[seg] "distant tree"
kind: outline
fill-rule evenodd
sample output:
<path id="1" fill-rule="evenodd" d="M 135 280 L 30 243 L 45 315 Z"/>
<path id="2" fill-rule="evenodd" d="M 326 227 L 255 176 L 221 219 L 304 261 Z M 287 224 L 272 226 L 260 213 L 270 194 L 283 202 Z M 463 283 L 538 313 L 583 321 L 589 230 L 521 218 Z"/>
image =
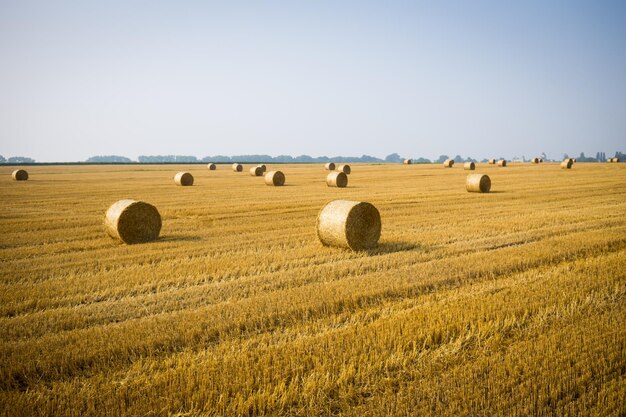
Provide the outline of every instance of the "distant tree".
<path id="1" fill-rule="evenodd" d="M 432 163 L 430 159 L 425 158 L 421 157 L 417 158 L 412 159 L 412 162 L 415 164 L 421 164 Z"/>
<path id="2" fill-rule="evenodd" d="M 569 158 L 568 154 L 566 152 L 563 156 L 563 158 L 564 160 Z"/>
<path id="3" fill-rule="evenodd" d="M 394 163 L 399 163 L 403 162 L 403 158 L 398 154 L 397 153 L 393 153 L 388 155 L 384 158 L 385 162 Z"/>
<path id="4" fill-rule="evenodd" d="M 460 155 L 456 155 L 454 158 L 454 162 L 456 163 L 460 163 L 464 162 L 464 160 Z"/>
<path id="5" fill-rule="evenodd" d="M 436 163 L 442 163 L 448 159 L 450 158 L 446 155 L 440 155 L 439 158 L 434 161 Z"/>
<path id="6" fill-rule="evenodd" d="M 34 163 L 35 161 L 34 159 L 27 157 L 20 156 L 16 156 L 14 157 L 9 157 L 7 161 L 9 163 Z"/>
<path id="7" fill-rule="evenodd" d="M 548 158 L 545 152 L 542 152 L 541 155 L 540 155 L 543 160 L 546 161 L 548 160 Z"/>
<path id="8" fill-rule="evenodd" d="M 0 156 L 0 163 L 2 163 L 6 162 L 6 160 L 1 154 Z"/>
<path id="9" fill-rule="evenodd" d="M 128 158 L 123 156 L 111 155 L 107 155 L 105 156 L 93 156 L 88 158 L 85 162 L 92 163 L 128 163 L 132 162 L 132 160 Z"/>

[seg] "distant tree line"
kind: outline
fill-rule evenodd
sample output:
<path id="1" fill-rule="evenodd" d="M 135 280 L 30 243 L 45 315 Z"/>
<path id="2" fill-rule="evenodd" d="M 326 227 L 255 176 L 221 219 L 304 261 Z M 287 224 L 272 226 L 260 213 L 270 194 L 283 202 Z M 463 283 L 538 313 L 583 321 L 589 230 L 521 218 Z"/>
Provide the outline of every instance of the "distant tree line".
<path id="1" fill-rule="evenodd" d="M 441 155 L 436 160 L 421 157 L 405 158 L 396 153 L 392 153 L 383 159 L 368 155 L 363 155 L 359 157 L 349 157 L 339 156 L 329 157 L 325 156 L 313 157 L 306 155 L 300 155 L 295 157 L 288 155 L 279 155 L 274 157 L 269 155 L 261 154 L 227 156 L 223 155 L 207 156 L 200 159 L 194 156 L 178 155 L 142 155 L 138 157 L 138 163 L 206 163 L 210 162 L 221 163 L 231 163 L 235 162 L 244 163 L 322 163 L 330 162 L 343 163 L 401 163 L 406 159 L 411 159 L 414 164 L 442 163 L 449 158 L 458 163 L 469 162 L 488 162 L 487 158 L 479 160 L 469 157 Z M 90 157 L 83 162 L 90 163 L 131 163 L 136 162 L 127 157 L 116 155 L 100 155 Z M 597 152 L 595 157 L 586 157 L 583 151 L 576 158 L 578 162 L 606 162 L 608 158 L 617 157 L 626 162 L 626 154 L 618 151 L 612 156 L 606 156 L 605 152 Z M 6 158 L 0 155 L 0 163 L 8 164 L 35 163 L 34 159 L 28 157 L 18 156 Z M 525 157 L 513 157 L 512 161 L 529 162 Z M 550 161 L 544 152 L 538 155 L 546 161 Z M 562 159 L 569 158 L 568 154 L 564 154 Z M 507 159 L 501 157 L 496 159 Z"/>

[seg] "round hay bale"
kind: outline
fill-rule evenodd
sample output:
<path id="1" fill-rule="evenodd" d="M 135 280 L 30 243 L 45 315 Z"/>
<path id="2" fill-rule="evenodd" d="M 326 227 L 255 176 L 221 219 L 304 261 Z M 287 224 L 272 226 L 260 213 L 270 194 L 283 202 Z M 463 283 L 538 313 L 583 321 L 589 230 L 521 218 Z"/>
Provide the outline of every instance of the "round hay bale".
<path id="1" fill-rule="evenodd" d="M 209 163 L 207 166 L 208 170 L 216 170 L 216 164 L 212 163 Z"/>
<path id="2" fill-rule="evenodd" d="M 326 182 L 329 187 L 337 187 L 342 188 L 347 186 L 348 182 L 348 177 L 344 172 L 340 171 L 336 171 L 329 173 L 326 179 Z"/>
<path id="3" fill-rule="evenodd" d="M 613 160 L 614 163 L 619 163 L 620 161 L 619 157 L 614 157 Z"/>
<path id="4" fill-rule="evenodd" d="M 249 171 L 251 176 L 262 176 L 264 172 L 262 167 L 261 169 L 261 167 L 260 166 L 252 167 Z"/>
<path id="5" fill-rule="evenodd" d="M 235 172 L 242 172 L 243 170 L 243 166 L 241 164 L 235 163 L 233 164 L 232 165 L 232 170 Z"/>
<path id="6" fill-rule="evenodd" d="M 612 163 L 614 162 L 614 158 L 609 158 L 607 161 L 607 162 Z"/>
<path id="7" fill-rule="evenodd" d="M 533 164 L 538 164 L 540 161 L 540 159 L 536 157 L 532 159 L 531 162 Z"/>
<path id="8" fill-rule="evenodd" d="M 376 247 L 381 233 L 381 218 L 378 210 L 371 203 L 342 200 L 335 200 L 324 206 L 317 217 L 316 227 L 318 237 L 323 245 L 346 248 L 357 250 Z"/>
<path id="9" fill-rule="evenodd" d="M 345 164 L 341 165 L 340 164 L 337 168 L 337 170 L 346 174 L 347 175 L 349 175 L 351 172 L 351 168 L 349 165 Z"/>
<path id="10" fill-rule="evenodd" d="M 443 166 L 448 168 L 452 168 L 454 164 L 454 160 L 452 159 L 448 159 L 444 161 Z"/>
<path id="11" fill-rule="evenodd" d="M 283 186 L 285 182 L 285 175 L 280 171 L 270 171 L 265 174 L 265 178 L 264 178 L 266 185 L 273 186 Z"/>
<path id="12" fill-rule="evenodd" d="M 263 170 L 264 174 L 267 170 L 267 168 L 265 164 L 262 164 L 257 166 L 259 167 Z"/>
<path id="13" fill-rule="evenodd" d="M 330 162 L 325 164 L 325 169 L 331 171 L 335 170 L 336 165 L 332 162 Z"/>
<path id="14" fill-rule="evenodd" d="M 158 239 L 162 224 L 161 217 L 157 209 L 150 204 L 143 202 L 130 199 L 124 199 L 116 202 L 108 209 L 105 215 L 104 223 L 106 231 L 111 237 L 118 239 L 127 244 L 132 244 L 152 241 Z"/>
<path id="15" fill-rule="evenodd" d="M 576 160 L 578 159 L 574 158 L 572 159 L 573 163 L 576 163 L 578 161 Z"/>
<path id="16" fill-rule="evenodd" d="M 543 163 L 544 162 L 543 158 L 539 158 L 539 163 Z"/>
<path id="17" fill-rule="evenodd" d="M 490 159 L 489 158 L 488 163 L 494 165 L 496 164 L 496 160 L 494 159 Z"/>
<path id="18" fill-rule="evenodd" d="M 17 169 L 12 172 L 12 176 L 13 180 L 20 181 L 24 181 L 28 180 L 29 176 L 27 171 L 22 169 Z"/>
<path id="19" fill-rule="evenodd" d="M 561 166 L 562 169 L 571 169 L 573 163 L 571 159 L 566 159 L 562 161 Z"/>
<path id="20" fill-rule="evenodd" d="M 466 191 L 471 192 L 487 193 L 490 191 L 491 185 L 490 177 L 486 175 L 482 174 L 469 174 L 466 179 Z"/>
<path id="21" fill-rule="evenodd" d="M 475 170 L 475 163 L 473 162 L 465 162 L 464 165 L 464 170 Z"/>
<path id="22" fill-rule="evenodd" d="M 193 175 L 188 172 L 179 172 L 175 175 L 174 179 L 175 183 L 180 186 L 192 186 L 194 181 Z"/>
<path id="23" fill-rule="evenodd" d="M 499 160 L 497 164 L 500 167 L 506 167 L 507 165 L 507 161 L 503 159 L 504 160 Z"/>
<path id="24" fill-rule="evenodd" d="M 412 164 L 412 160 L 410 159 L 405 159 L 403 162 L 403 163 L 409 165 L 407 164 Z"/>

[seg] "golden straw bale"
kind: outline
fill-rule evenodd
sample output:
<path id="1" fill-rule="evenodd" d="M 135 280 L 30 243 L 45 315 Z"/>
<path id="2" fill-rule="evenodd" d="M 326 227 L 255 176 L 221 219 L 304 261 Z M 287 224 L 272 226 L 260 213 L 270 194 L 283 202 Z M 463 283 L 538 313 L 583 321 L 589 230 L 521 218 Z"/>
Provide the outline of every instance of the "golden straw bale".
<path id="1" fill-rule="evenodd" d="M 488 163 L 494 165 L 496 164 L 496 160 L 494 159 L 489 159 Z"/>
<path id="2" fill-rule="evenodd" d="M 448 168 L 452 168 L 454 164 L 455 163 L 453 159 L 448 159 L 444 161 L 443 166 Z"/>
<path id="3" fill-rule="evenodd" d="M 412 160 L 410 159 L 405 159 L 403 162 L 403 163 L 409 165 L 407 164 L 412 164 Z"/>
<path id="4" fill-rule="evenodd" d="M 330 162 L 325 164 L 325 169 L 331 171 L 335 170 L 336 165 L 332 162 Z"/>
<path id="5" fill-rule="evenodd" d="M 194 181 L 193 175 L 188 172 L 179 172 L 175 175 L 174 179 L 175 183 L 180 186 L 192 186 Z"/>
<path id="6" fill-rule="evenodd" d="M 262 168 L 259 166 L 255 166 L 257 167 L 251 167 L 249 171 L 251 176 L 262 176 L 264 172 Z"/>
<path id="7" fill-rule="evenodd" d="M 507 165 L 507 161 L 503 159 L 501 160 L 499 160 L 497 164 L 500 167 L 506 167 Z"/>
<path id="8" fill-rule="evenodd" d="M 323 245 L 346 248 L 354 250 L 358 250 L 376 247 L 381 233 L 381 219 L 378 210 L 371 203 L 342 200 L 336 200 L 330 202 L 322 208 L 317 218 L 316 227 L 318 237 Z"/>
<path id="9" fill-rule="evenodd" d="M 12 172 L 12 178 L 17 181 L 24 181 L 28 180 L 29 176 L 27 171 L 22 169 L 17 169 Z"/>
<path id="10" fill-rule="evenodd" d="M 541 160 L 537 157 L 533 157 L 535 158 L 532 158 L 531 163 L 534 164 L 538 164 L 540 161 Z"/>
<path id="11" fill-rule="evenodd" d="M 285 175 L 280 171 L 271 171 L 266 173 L 264 178 L 266 185 L 273 186 L 283 186 L 285 182 Z"/>
<path id="12" fill-rule="evenodd" d="M 491 185 L 490 177 L 486 175 L 482 174 L 469 174 L 466 179 L 466 191 L 471 192 L 487 193 L 490 191 Z"/>
<path id="13" fill-rule="evenodd" d="M 342 188 L 347 186 L 348 182 L 348 176 L 344 172 L 340 171 L 335 171 L 329 173 L 326 180 L 327 185 L 331 187 L 337 187 Z"/>
<path id="14" fill-rule="evenodd" d="M 464 165 L 464 170 L 475 170 L 475 163 L 473 162 L 465 162 Z"/>
<path id="15" fill-rule="evenodd" d="M 158 239 L 162 224 L 160 215 L 158 211 L 153 205 L 143 202 L 130 199 L 124 199 L 116 202 L 106 211 L 104 222 L 106 232 L 112 237 L 128 244 L 141 243 Z"/>
<path id="16" fill-rule="evenodd" d="M 241 172 L 243 171 L 243 167 L 242 165 L 237 163 L 233 163 L 232 166 L 232 170 L 235 172 Z"/>
<path id="17" fill-rule="evenodd" d="M 571 169 L 572 165 L 573 165 L 573 161 L 570 159 L 566 159 L 562 161 L 561 166 L 562 169 Z"/>
<path id="18" fill-rule="evenodd" d="M 265 164 L 260 164 L 262 165 L 257 165 L 263 170 L 264 174 L 267 170 L 267 168 Z"/>
<path id="19" fill-rule="evenodd" d="M 337 168 L 337 170 L 346 174 L 347 175 L 349 175 L 351 172 L 351 168 L 349 165 L 345 164 L 341 165 L 340 164 Z"/>
<path id="20" fill-rule="evenodd" d="M 207 166 L 208 169 L 211 170 L 216 170 L 216 164 L 212 163 L 209 163 Z"/>

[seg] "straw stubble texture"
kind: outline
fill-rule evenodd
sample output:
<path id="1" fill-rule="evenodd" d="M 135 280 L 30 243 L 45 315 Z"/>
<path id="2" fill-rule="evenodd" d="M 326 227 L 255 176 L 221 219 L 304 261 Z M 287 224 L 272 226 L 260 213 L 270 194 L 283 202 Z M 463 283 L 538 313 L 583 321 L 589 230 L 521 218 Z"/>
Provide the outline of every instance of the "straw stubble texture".
<path id="1" fill-rule="evenodd" d="M 142 243 L 154 240 L 158 238 L 162 224 L 161 217 L 157 209 L 150 204 L 143 202 L 130 199 L 116 201 L 106 212 L 104 221 L 106 232 L 112 237 L 128 244 Z"/>
<path id="2" fill-rule="evenodd" d="M 323 207 L 318 216 L 316 227 L 318 237 L 323 245 L 358 250 L 376 247 L 381 233 L 381 219 L 378 210 L 371 203 L 343 200 L 334 200 Z"/>

